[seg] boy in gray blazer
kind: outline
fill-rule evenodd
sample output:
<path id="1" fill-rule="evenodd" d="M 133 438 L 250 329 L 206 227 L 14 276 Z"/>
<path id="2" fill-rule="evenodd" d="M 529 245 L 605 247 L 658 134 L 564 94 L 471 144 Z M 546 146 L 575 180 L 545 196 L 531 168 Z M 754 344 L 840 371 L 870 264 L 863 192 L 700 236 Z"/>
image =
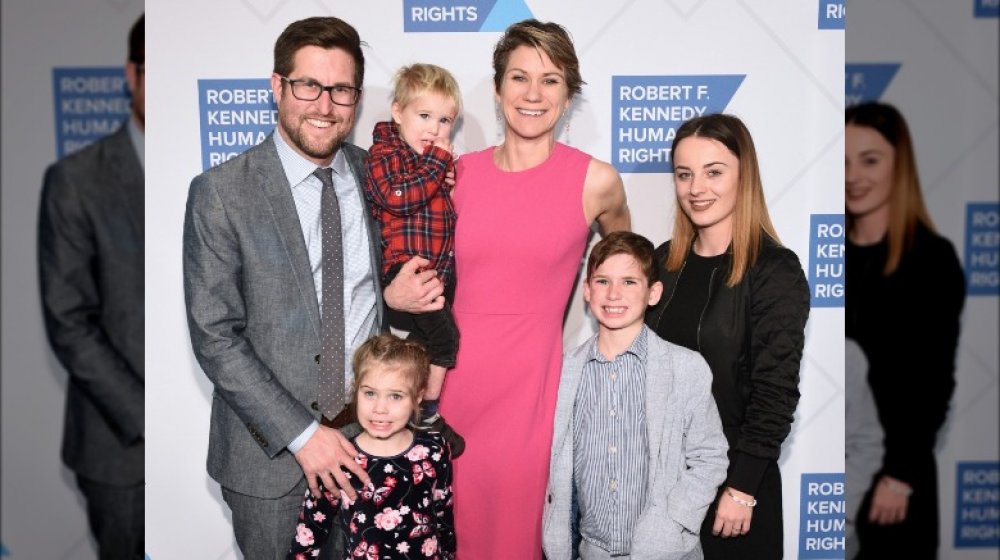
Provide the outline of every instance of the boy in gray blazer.
<path id="1" fill-rule="evenodd" d="M 584 297 L 599 325 L 598 334 L 565 355 L 558 397 L 546 503 L 543 516 L 543 544 L 548 560 L 612 558 L 641 559 L 702 559 L 698 533 L 704 516 L 726 474 L 728 447 L 711 391 L 712 373 L 700 354 L 660 339 L 642 324 L 646 308 L 658 302 L 664 288 L 657 278 L 653 243 L 638 234 L 622 231 L 609 234 L 593 248 L 588 261 Z"/>

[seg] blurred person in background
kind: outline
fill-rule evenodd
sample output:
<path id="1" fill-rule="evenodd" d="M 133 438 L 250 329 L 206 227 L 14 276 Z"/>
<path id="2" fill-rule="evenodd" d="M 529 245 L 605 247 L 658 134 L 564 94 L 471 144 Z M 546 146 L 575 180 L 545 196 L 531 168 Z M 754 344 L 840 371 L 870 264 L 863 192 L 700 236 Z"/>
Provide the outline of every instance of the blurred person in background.
<path id="1" fill-rule="evenodd" d="M 885 435 L 883 461 L 863 501 L 857 522 L 861 558 L 936 558 L 939 541 L 937 470 L 934 449 L 939 429 L 943 426 L 955 386 L 955 362 L 965 291 L 964 273 L 951 242 L 936 233 L 922 196 L 911 138 L 906 121 L 896 108 L 886 103 L 868 102 L 846 108 L 845 121 L 846 287 L 846 336 L 858 341 L 870 364 L 867 377 Z"/>
<path id="2" fill-rule="evenodd" d="M 854 339 L 846 338 L 845 343 L 845 468 L 846 485 L 845 500 L 847 510 L 845 516 L 846 560 L 851 560 L 856 557 L 859 547 L 856 528 L 858 516 L 863 514 L 860 507 L 863 498 L 882 462 L 883 452 L 883 431 L 878 419 L 874 399 L 867 381 L 868 362 L 859 344 Z"/>
<path id="3" fill-rule="evenodd" d="M 124 72 L 131 95 L 131 115 L 114 133 L 49 166 L 44 176 L 38 231 L 38 260 L 41 297 L 48 339 L 59 361 L 69 375 L 62 454 L 66 466 L 76 473 L 78 485 L 85 498 L 90 528 L 97 542 L 101 559 L 144 558 L 144 67 L 144 14 L 134 23 L 128 36 L 128 58 Z"/>

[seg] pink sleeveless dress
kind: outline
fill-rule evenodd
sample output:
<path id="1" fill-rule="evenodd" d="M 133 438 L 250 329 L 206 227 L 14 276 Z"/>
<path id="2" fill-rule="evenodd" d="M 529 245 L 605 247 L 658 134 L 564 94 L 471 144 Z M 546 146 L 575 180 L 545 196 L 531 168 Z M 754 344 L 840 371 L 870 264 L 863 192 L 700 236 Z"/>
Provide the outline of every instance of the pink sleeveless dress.
<path id="1" fill-rule="evenodd" d="M 563 319 L 590 232 L 583 213 L 582 193 L 590 155 L 559 143 L 545 163 L 526 171 L 510 173 L 498 169 L 493 162 L 494 148 L 464 155 L 458 161 L 454 200 L 458 216 L 455 240 L 457 280 L 453 311 L 461 335 L 456 367 L 448 372 L 441 400 L 442 415 L 466 441 L 466 452 L 454 463 L 454 507 L 459 560 L 541 560 L 541 517 L 548 473 L 554 411 L 561 369 Z"/>

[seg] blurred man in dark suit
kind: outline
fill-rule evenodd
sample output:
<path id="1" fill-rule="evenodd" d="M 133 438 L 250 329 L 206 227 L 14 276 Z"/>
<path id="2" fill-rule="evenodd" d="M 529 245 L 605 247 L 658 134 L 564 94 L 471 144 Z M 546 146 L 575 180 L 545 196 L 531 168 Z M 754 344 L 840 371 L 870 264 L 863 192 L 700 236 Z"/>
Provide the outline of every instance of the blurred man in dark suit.
<path id="1" fill-rule="evenodd" d="M 65 465 L 76 473 L 78 484 L 86 499 L 89 524 L 99 547 L 101 559 L 144 558 L 144 76 L 144 15 L 131 27 L 125 75 L 131 94 L 131 115 L 116 132 L 51 165 L 45 172 L 39 219 L 38 244 L 39 279 L 47 333 L 53 351 L 69 375 L 62 454 Z"/>

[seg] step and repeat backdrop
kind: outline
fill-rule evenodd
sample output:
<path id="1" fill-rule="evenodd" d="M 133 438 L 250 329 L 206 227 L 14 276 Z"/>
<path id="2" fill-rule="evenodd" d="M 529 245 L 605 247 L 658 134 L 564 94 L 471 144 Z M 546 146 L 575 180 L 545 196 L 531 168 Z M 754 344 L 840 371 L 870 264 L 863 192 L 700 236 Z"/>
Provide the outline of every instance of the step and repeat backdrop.
<path id="1" fill-rule="evenodd" d="M 998 341 L 998 295 L 1000 291 L 1000 215 L 998 165 L 998 51 L 1000 4 L 995 0 L 963 0 L 952 2 L 894 0 L 886 2 L 855 2 L 850 5 L 846 46 L 846 103 L 877 99 L 897 106 L 907 120 L 914 142 L 925 199 L 937 229 L 953 243 L 966 273 L 967 292 L 957 357 L 957 383 L 947 422 L 939 435 L 937 446 L 941 533 L 941 559 L 996 559 L 1000 542 L 1000 464 L 998 460 L 998 404 L 1000 397 Z"/>
<path id="2" fill-rule="evenodd" d="M 572 34 L 587 84 L 574 103 L 568 128 L 560 126 L 560 140 L 613 164 L 624 177 L 635 230 L 658 243 L 668 239 L 674 204 L 669 151 L 676 126 L 693 115 L 726 110 L 745 119 L 757 142 L 769 206 L 783 241 L 799 255 L 813 288 L 813 305 L 801 374 L 802 402 L 782 456 L 787 558 L 837 558 L 843 556 L 843 179 L 844 13 L 843 2 L 787 0 L 772 2 L 651 1 L 566 3 L 547 0 L 340 2 L 225 1 L 208 3 L 182 0 L 148 6 L 149 59 L 147 165 L 147 414 L 150 428 L 147 456 L 147 549 L 152 559 L 237 557 L 226 507 L 216 483 L 204 473 L 212 388 L 190 354 L 181 287 L 181 231 L 188 183 L 197 173 L 228 159 L 260 141 L 274 128 L 275 112 L 269 89 L 273 42 L 287 23 L 311 15 L 335 15 L 355 25 L 367 45 L 364 95 L 352 142 L 368 148 L 374 123 L 389 117 L 392 74 L 402 65 L 423 61 L 440 65 L 456 74 L 466 107 L 454 141 L 458 154 L 480 149 L 499 142 L 493 99 L 491 52 L 500 33 L 509 24 L 529 17 L 562 23 Z M 578 288 L 566 321 L 565 344 L 575 346 L 595 331 Z"/>
<path id="3" fill-rule="evenodd" d="M 725 1 L 641 0 L 619 3 L 567 3 L 550 0 L 399 0 L 374 3 L 270 0 L 174 1 L 148 4 L 146 195 L 147 546 L 148 558 L 238 558 L 227 507 L 205 468 L 212 387 L 191 355 L 182 295 L 181 232 L 188 185 L 194 176 L 257 143 L 273 129 L 276 115 L 268 85 L 274 40 L 290 21 L 314 15 L 336 15 L 356 26 L 367 45 L 365 91 L 352 142 L 368 148 L 374 123 L 388 117 L 392 75 L 400 66 L 416 62 L 436 63 L 453 71 L 461 86 L 466 107 L 454 141 L 458 153 L 482 149 L 501 140 L 494 112 L 491 56 L 493 45 L 506 25 L 529 17 L 562 23 L 573 35 L 586 84 L 558 138 L 615 166 L 623 176 L 636 230 L 659 244 L 668 238 L 674 209 L 669 151 L 676 126 L 692 116 L 721 110 L 741 116 L 755 137 L 770 211 L 783 242 L 798 254 L 811 284 L 812 306 L 801 373 L 801 402 L 782 455 L 786 558 L 843 558 L 843 212 L 844 2 L 836 0 Z M 2 558 L 93 558 L 76 484 L 58 460 L 65 375 L 47 351 L 41 324 L 34 268 L 34 234 L 41 174 L 49 162 L 112 130 L 119 117 L 125 36 L 143 4 L 124 0 L 86 0 L 68 7 L 42 0 L 4 5 L 4 214 L 3 495 Z M 573 347 L 595 332 L 578 287 L 566 319 L 565 344 Z M 59 8 L 54 29 L 41 15 L 49 2 Z"/>

